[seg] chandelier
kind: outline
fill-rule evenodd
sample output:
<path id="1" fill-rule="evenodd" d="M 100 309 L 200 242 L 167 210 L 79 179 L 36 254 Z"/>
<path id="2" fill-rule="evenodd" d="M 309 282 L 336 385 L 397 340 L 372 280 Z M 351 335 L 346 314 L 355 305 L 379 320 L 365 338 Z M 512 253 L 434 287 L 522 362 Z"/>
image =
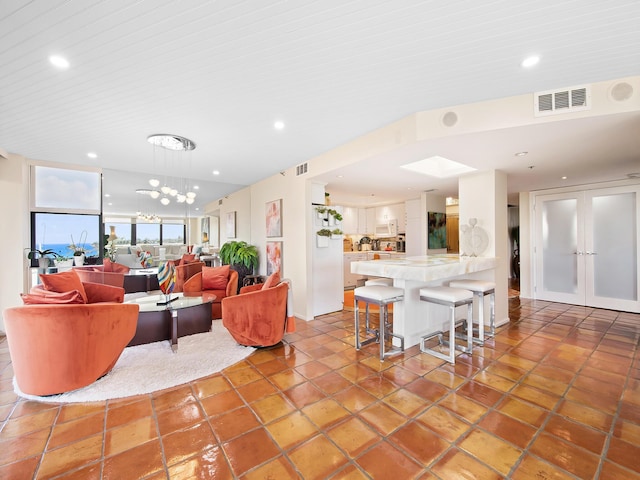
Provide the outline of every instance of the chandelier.
<path id="1" fill-rule="evenodd" d="M 164 184 L 160 188 L 160 180 L 156 177 L 149 179 L 149 184 L 153 189 L 139 189 L 136 193 L 147 194 L 152 198 L 156 199 L 160 198 L 160 204 L 167 206 L 173 197 L 177 203 L 193 204 L 195 201 L 196 193 L 182 185 L 182 179 L 180 180 L 178 188 L 167 185 L 166 174 Z M 154 167 L 155 165 L 155 148 L 158 147 L 175 152 L 187 151 L 191 151 L 195 149 L 196 145 L 193 141 L 182 136 L 169 134 L 154 134 L 147 137 L 147 141 L 154 146 Z M 165 154 L 165 172 L 167 168 Z"/>

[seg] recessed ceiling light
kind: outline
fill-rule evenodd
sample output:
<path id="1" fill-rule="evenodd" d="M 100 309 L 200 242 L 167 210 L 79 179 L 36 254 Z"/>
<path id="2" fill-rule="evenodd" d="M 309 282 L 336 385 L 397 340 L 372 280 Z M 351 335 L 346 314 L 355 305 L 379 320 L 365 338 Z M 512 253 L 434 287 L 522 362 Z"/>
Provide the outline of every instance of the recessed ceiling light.
<path id="1" fill-rule="evenodd" d="M 199 186 L 198 185 L 194 185 L 193 188 L 193 189 L 198 190 L 199 188 Z"/>
<path id="2" fill-rule="evenodd" d="M 108 202 L 108 206 L 112 206 L 113 205 L 112 202 Z"/>
<path id="3" fill-rule="evenodd" d="M 195 210 L 198 211 L 199 211 L 199 207 L 196 207 Z"/>
<path id="4" fill-rule="evenodd" d="M 277 130 L 281 130 L 284 129 L 285 125 L 284 122 L 280 121 L 276 121 L 274 124 L 274 128 Z"/>
<path id="5" fill-rule="evenodd" d="M 402 165 L 401 167 L 415 172 L 439 178 L 446 178 L 456 176 L 476 170 L 476 169 L 443 157 L 438 156 L 435 156 L 408 164 Z"/>
<path id="6" fill-rule="evenodd" d="M 561 179 L 563 180 L 565 180 L 569 177 L 565 176 L 562 176 Z"/>
<path id="7" fill-rule="evenodd" d="M 337 178 L 343 178 L 343 175 L 337 175 Z"/>
<path id="8" fill-rule="evenodd" d="M 214 175 L 218 175 L 221 173 L 217 170 L 215 170 L 211 173 Z"/>
<path id="9" fill-rule="evenodd" d="M 65 69 L 69 68 L 70 64 L 69 64 L 68 60 L 61 56 L 55 55 L 53 55 L 49 57 L 49 59 L 50 63 L 57 67 L 61 69 Z"/>
<path id="10" fill-rule="evenodd" d="M 105 193 L 104 196 L 104 197 L 109 198 L 111 195 L 109 193 Z"/>
<path id="11" fill-rule="evenodd" d="M 525 68 L 530 68 L 534 66 L 539 63 L 540 59 L 540 57 L 536 55 L 532 55 L 532 56 L 527 57 L 521 62 L 521 66 Z"/>
<path id="12" fill-rule="evenodd" d="M 525 156 L 529 153 L 526 151 L 523 151 L 515 153 L 515 156 L 521 157 L 524 156 Z"/>
<path id="13" fill-rule="evenodd" d="M 87 152 L 87 156 L 92 159 L 96 159 L 97 158 L 97 154 L 93 152 L 89 152 L 88 154 Z"/>

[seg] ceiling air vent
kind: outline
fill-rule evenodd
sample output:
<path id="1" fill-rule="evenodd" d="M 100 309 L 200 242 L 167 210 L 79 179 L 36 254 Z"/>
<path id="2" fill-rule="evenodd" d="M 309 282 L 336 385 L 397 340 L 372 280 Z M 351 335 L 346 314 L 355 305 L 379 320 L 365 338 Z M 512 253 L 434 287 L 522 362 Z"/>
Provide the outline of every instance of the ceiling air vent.
<path id="1" fill-rule="evenodd" d="M 534 112 L 535 116 L 539 116 L 554 115 L 591 109 L 590 100 L 590 88 L 587 86 L 580 86 L 551 91 L 534 93 L 535 104 L 534 105 Z"/>
<path id="2" fill-rule="evenodd" d="M 296 176 L 299 176 L 307 173 L 308 169 L 308 165 L 306 162 L 302 164 L 296 166 Z"/>

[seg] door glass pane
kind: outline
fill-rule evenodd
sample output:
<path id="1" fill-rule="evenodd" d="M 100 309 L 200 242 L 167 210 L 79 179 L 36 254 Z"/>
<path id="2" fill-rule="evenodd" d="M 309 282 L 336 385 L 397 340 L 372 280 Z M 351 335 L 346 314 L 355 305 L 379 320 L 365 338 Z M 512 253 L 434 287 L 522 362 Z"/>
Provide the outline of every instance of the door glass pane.
<path id="1" fill-rule="evenodd" d="M 635 192 L 594 197 L 592 203 L 593 227 L 594 292 L 595 296 L 633 300 L 637 300 L 637 250 L 636 225 L 637 217 Z"/>
<path id="2" fill-rule="evenodd" d="M 577 257 L 575 253 L 577 249 L 577 199 L 563 199 L 563 200 L 544 201 L 542 217 L 543 255 L 543 287 L 545 291 L 573 294 L 577 293 Z"/>

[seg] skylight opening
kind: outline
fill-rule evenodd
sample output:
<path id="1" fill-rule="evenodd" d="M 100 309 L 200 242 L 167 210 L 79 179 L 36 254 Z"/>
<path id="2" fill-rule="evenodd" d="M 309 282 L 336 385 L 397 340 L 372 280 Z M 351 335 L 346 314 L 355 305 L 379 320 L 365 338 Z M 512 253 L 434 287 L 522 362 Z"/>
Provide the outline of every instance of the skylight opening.
<path id="1" fill-rule="evenodd" d="M 457 176 L 474 171 L 477 169 L 440 156 L 432 156 L 432 157 L 401 166 L 401 167 L 414 172 L 438 178 L 447 178 Z"/>

